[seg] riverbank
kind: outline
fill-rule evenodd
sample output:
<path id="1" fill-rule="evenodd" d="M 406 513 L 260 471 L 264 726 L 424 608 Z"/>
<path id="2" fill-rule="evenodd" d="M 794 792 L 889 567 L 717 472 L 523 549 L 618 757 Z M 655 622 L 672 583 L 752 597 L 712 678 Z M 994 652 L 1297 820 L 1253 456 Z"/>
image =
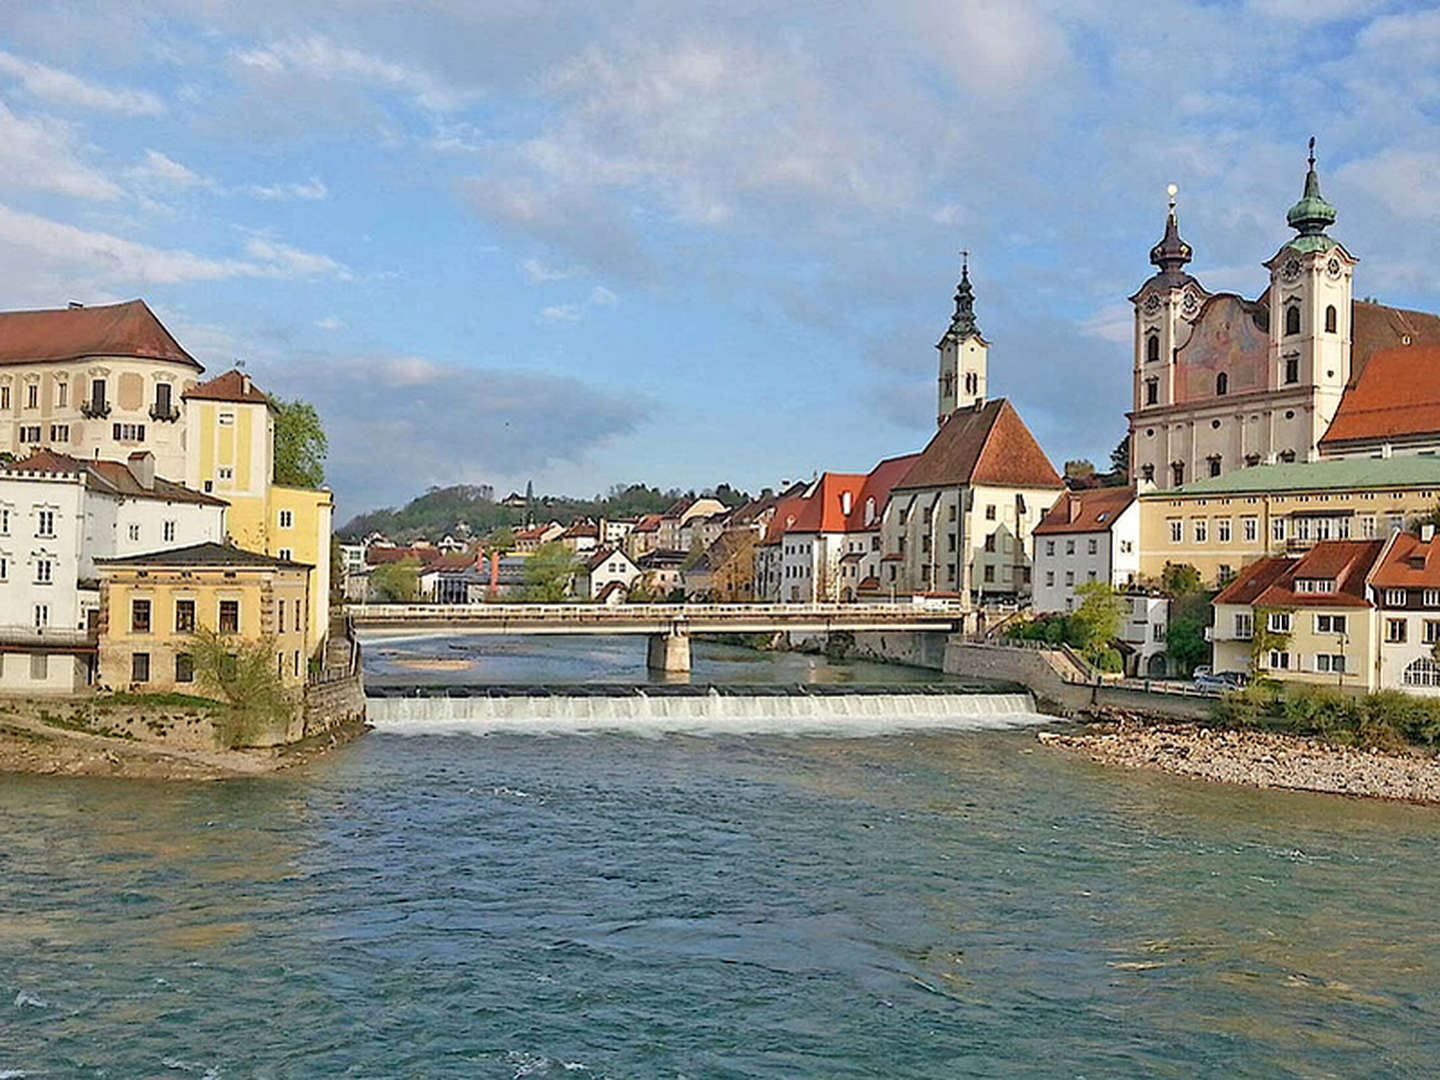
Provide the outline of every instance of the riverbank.
<path id="1" fill-rule="evenodd" d="M 1098 763 L 1150 769 L 1226 783 L 1430 804 L 1440 803 L 1440 758 L 1425 751 L 1384 752 L 1337 745 L 1313 736 L 1298 736 L 1243 729 L 1220 729 L 1192 723 L 1150 722 L 1126 715 L 1092 724 L 1079 731 L 1041 731 L 1037 737 L 1047 746 L 1078 753 Z"/>
<path id="2" fill-rule="evenodd" d="M 92 776 L 156 780 L 214 780 L 263 775 L 302 765 L 363 735 L 370 727 L 362 721 L 349 720 L 313 737 L 275 748 L 229 750 L 166 746 L 61 727 L 26 716 L 8 715 L 0 718 L 0 773 L 27 773 L 43 775 Z"/>

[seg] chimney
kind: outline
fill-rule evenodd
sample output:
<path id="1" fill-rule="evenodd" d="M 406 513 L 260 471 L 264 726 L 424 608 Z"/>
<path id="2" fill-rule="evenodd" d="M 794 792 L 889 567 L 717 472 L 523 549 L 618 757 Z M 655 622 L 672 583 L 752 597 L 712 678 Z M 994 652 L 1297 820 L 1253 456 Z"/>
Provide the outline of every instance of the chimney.
<path id="1" fill-rule="evenodd" d="M 1079 515 L 1080 505 L 1080 499 L 1072 494 L 1067 495 L 1067 522 L 1072 523 L 1076 520 Z"/>
<path id="2" fill-rule="evenodd" d="M 1436 531 L 1435 524 L 1427 523 L 1421 526 L 1420 531 L 1420 539 L 1427 544 L 1434 540 Z"/>
<path id="3" fill-rule="evenodd" d="M 242 392 L 248 395 L 251 391 L 251 378 L 247 375 L 242 375 Z"/>
<path id="4" fill-rule="evenodd" d="M 155 485 L 155 461 L 154 454 L 149 451 L 138 451 L 129 455 L 127 462 L 129 470 L 139 485 L 147 491 L 153 490 Z"/>

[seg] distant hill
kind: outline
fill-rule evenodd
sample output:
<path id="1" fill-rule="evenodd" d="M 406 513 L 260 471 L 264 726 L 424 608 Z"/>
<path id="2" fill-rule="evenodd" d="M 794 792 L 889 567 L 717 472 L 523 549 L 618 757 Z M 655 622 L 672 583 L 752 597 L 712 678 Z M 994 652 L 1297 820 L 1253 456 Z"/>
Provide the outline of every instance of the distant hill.
<path id="1" fill-rule="evenodd" d="M 358 515 L 336 531 L 343 540 L 357 540 L 378 530 L 396 543 L 422 538 L 436 540 L 464 525 L 472 535 L 483 535 L 497 528 L 523 525 L 529 516 L 538 521 L 555 520 L 566 523 L 577 517 L 625 518 L 663 511 L 679 499 L 697 494 L 679 489 L 662 490 L 640 484 L 614 486 L 609 493 L 586 499 L 563 496 L 535 496 L 528 516 L 525 508 L 510 508 L 490 498 L 482 498 L 480 487 L 469 485 L 431 488 L 401 508 L 386 508 Z M 737 506 L 749 499 L 749 494 L 724 484 L 708 492 L 727 506 Z"/>

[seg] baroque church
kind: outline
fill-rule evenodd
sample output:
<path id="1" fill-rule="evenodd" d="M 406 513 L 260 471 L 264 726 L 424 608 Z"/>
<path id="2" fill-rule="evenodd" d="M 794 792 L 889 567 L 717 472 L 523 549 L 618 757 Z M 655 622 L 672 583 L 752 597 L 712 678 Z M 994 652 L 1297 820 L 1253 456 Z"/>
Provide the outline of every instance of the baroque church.
<path id="1" fill-rule="evenodd" d="M 1338 214 L 1321 194 L 1312 141 L 1302 197 L 1287 212 L 1287 223 L 1295 232 L 1263 266 L 1269 271 L 1269 286 L 1255 301 L 1227 292 L 1212 293 L 1184 269 L 1193 251 L 1179 234 L 1173 187 L 1163 237 L 1149 254 L 1156 271 L 1130 299 L 1134 306 L 1133 410 L 1129 413 L 1131 474 L 1140 484 L 1164 488 L 1258 464 L 1440 452 L 1440 317 L 1353 298 L 1356 257 L 1328 233 Z"/>

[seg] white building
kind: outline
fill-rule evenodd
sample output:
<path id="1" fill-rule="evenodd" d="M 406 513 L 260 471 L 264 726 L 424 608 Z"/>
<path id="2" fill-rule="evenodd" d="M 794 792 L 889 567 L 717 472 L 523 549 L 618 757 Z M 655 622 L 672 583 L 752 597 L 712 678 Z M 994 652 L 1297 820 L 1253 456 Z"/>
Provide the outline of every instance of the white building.
<path id="1" fill-rule="evenodd" d="M 1034 610 L 1040 613 L 1068 612 L 1075 607 L 1075 587 L 1090 582 L 1103 582 L 1120 589 L 1135 584 L 1139 571 L 1139 543 L 1140 511 L 1134 487 L 1114 487 L 1064 492 L 1035 527 Z"/>
<path id="2" fill-rule="evenodd" d="M 95 559 L 133 555 L 209 541 L 222 542 L 226 534 L 226 503 L 155 476 L 153 455 L 136 453 L 127 463 L 78 459 L 46 450 L 0 471 L 0 652 L 11 655 L 0 672 L 0 690 L 75 692 L 88 683 L 99 602 Z"/>
<path id="3" fill-rule="evenodd" d="M 611 583 L 616 583 L 628 590 L 635 580 L 641 577 L 641 569 L 619 548 L 604 548 L 591 554 L 577 574 L 574 583 L 576 597 L 585 600 L 597 600 Z"/>

